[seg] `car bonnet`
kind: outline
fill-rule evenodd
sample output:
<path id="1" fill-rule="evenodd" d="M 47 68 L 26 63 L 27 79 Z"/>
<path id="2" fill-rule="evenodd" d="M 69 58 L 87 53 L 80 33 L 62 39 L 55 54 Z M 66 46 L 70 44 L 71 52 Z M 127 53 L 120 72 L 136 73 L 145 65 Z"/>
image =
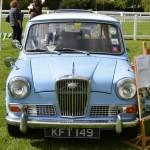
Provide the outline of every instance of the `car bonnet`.
<path id="1" fill-rule="evenodd" d="M 90 89 L 92 91 L 97 91 L 102 92 L 111 93 L 112 84 L 114 76 L 116 64 L 116 59 L 86 57 L 48 57 L 46 58 L 32 58 L 31 60 L 32 76 L 34 84 L 34 88 L 35 92 L 42 92 L 55 91 L 55 86 L 56 80 L 60 78 L 61 77 L 65 78 L 66 77 L 73 74 L 77 76 L 81 76 L 84 78 L 89 79 L 91 84 Z"/>

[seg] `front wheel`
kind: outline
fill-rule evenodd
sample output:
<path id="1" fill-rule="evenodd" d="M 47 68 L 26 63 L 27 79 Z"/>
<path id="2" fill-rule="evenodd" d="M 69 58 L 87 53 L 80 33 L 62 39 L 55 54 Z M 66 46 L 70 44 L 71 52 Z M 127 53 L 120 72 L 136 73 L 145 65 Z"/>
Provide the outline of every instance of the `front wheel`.
<path id="1" fill-rule="evenodd" d="M 10 136 L 17 137 L 21 136 L 22 134 L 20 131 L 19 126 L 15 126 L 7 124 L 7 130 Z"/>
<path id="2" fill-rule="evenodd" d="M 133 127 L 123 128 L 123 129 L 122 133 L 123 137 L 128 138 L 133 138 L 137 136 L 139 132 L 139 127 L 141 126 L 135 126 L 137 127 Z"/>

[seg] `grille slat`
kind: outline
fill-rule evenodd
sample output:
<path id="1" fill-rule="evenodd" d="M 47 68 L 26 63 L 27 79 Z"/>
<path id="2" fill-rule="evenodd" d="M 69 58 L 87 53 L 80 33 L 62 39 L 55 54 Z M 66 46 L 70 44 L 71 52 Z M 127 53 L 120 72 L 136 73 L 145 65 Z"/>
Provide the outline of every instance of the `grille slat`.
<path id="1" fill-rule="evenodd" d="M 89 80 L 73 79 L 65 79 L 57 81 L 56 85 L 59 108 L 60 110 L 61 116 L 72 117 L 77 117 L 84 116 L 85 114 L 86 109 L 87 105 L 88 98 L 89 92 Z M 71 87 L 67 86 L 70 84 L 74 84 L 75 86 L 76 87 Z"/>
<path id="2" fill-rule="evenodd" d="M 100 106 L 96 105 L 98 106 L 91 106 L 90 112 L 90 116 L 95 117 L 103 117 L 116 116 L 118 113 L 118 107 L 116 106 Z"/>
<path id="3" fill-rule="evenodd" d="M 27 110 L 27 114 L 30 116 L 55 116 L 56 114 L 56 113 L 55 109 L 53 105 L 28 105 Z"/>

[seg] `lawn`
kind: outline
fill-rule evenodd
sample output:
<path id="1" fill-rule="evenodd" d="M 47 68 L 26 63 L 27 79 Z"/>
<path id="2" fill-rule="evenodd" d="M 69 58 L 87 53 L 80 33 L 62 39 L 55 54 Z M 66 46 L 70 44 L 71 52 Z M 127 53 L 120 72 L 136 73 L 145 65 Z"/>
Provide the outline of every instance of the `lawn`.
<path id="1" fill-rule="evenodd" d="M 140 35 L 150 35 L 150 22 L 148 21 L 146 22 L 138 22 L 137 27 L 137 34 Z M 134 22 L 123 22 L 122 25 L 124 33 L 124 34 L 129 35 L 133 35 L 134 27 Z"/>
<path id="2" fill-rule="evenodd" d="M 10 68 L 8 68 L 4 65 L 3 61 L 5 57 L 10 56 L 16 59 L 20 51 L 13 48 L 12 49 L 11 43 L 11 39 L 5 39 L 2 43 L 2 50 L 0 53 L 0 69 L 1 67 L 0 76 L 0 149 L 3 150 L 76 150 L 80 149 L 81 150 L 92 150 L 90 149 L 97 150 L 132 150 L 136 149 L 127 145 L 122 143 L 122 137 L 110 131 L 105 131 L 101 132 L 101 137 L 99 140 L 87 139 L 45 139 L 41 131 L 30 131 L 28 135 L 26 135 L 23 137 L 14 138 L 9 136 L 6 129 L 5 115 L 5 85 L 6 79 L 10 71 Z M 132 40 L 126 40 L 127 48 L 129 55 L 129 59 L 132 60 L 135 55 L 138 55 L 142 53 L 142 44 L 143 40 L 134 41 Z M 4 33 L 8 33 L 12 32 L 12 30 L 9 25 L 8 23 L 4 22 L 4 19 L 2 22 L 2 32 Z M 23 24 L 24 28 L 27 21 L 27 20 L 24 20 L 24 26 Z M 146 42 L 150 45 L 150 40 Z"/>

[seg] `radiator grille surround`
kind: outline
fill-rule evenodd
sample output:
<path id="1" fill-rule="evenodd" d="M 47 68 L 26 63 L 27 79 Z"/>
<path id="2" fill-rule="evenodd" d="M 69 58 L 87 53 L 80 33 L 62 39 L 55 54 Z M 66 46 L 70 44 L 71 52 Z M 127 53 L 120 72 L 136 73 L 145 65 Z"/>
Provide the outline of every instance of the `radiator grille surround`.
<path id="1" fill-rule="evenodd" d="M 60 113 L 61 116 L 64 117 L 72 117 L 70 118 L 77 117 L 81 117 L 85 116 L 85 114 L 87 107 L 89 97 L 90 85 L 90 81 L 87 79 L 71 78 L 67 79 L 62 79 L 57 81 L 56 84 L 56 90 L 58 102 Z"/>

